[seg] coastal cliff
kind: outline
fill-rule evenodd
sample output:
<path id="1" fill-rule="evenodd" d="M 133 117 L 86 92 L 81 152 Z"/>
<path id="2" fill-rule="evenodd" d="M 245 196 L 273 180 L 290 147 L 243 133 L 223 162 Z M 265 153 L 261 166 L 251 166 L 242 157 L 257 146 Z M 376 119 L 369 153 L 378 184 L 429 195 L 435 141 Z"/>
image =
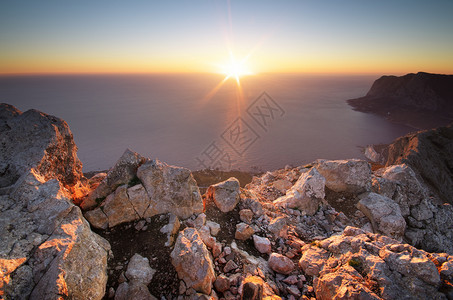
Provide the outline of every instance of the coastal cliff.
<path id="1" fill-rule="evenodd" d="M 391 120 L 411 126 L 420 129 L 428 129 L 434 127 L 446 125 L 453 122 L 453 91 L 451 88 L 453 85 L 453 75 L 430 74 L 429 73 L 420 72 L 416 74 L 411 73 L 403 76 L 383 76 L 375 81 L 366 96 L 346 101 L 357 111 L 377 114 L 385 117 Z"/>
<path id="2" fill-rule="evenodd" d="M 0 298 L 9 299 L 174 299 L 451 299 L 453 295 L 453 210 L 450 204 L 441 200 L 450 198 L 447 190 L 433 184 L 445 175 L 427 180 L 421 171 L 424 167 L 411 163 L 412 148 L 405 142 L 387 157 L 385 165 L 370 164 L 360 159 L 336 160 L 317 160 L 308 165 L 284 168 L 256 176 L 246 185 L 233 178 L 211 185 L 203 196 L 190 170 L 145 157 L 127 149 L 111 169 L 90 178 L 84 178 L 69 127 L 63 120 L 36 111 L 20 112 L 12 106 L 1 104 L 0 109 L 0 136 L 2 143 L 2 194 L 0 198 Z M 427 151 L 419 151 L 417 160 L 429 160 L 433 167 L 446 161 L 430 159 L 435 151 L 451 159 L 449 148 L 453 139 L 449 128 L 428 134 L 425 138 L 437 146 Z M 432 136 L 442 136 L 441 143 Z"/>

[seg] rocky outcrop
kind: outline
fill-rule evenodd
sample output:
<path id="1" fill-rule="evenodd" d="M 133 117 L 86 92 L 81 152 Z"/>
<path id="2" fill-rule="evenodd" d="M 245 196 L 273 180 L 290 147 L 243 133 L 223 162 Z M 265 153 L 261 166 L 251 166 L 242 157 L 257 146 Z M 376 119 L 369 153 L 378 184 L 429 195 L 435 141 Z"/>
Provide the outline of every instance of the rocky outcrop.
<path id="1" fill-rule="evenodd" d="M 108 171 L 107 175 L 93 191 L 87 195 L 87 196 L 83 201 L 80 206 L 84 210 L 92 208 L 96 206 L 119 186 L 127 184 L 136 177 L 138 167 L 144 163 L 147 160 L 139 154 L 127 149 L 112 168 Z"/>
<path id="2" fill-rule="evenodd" d="M 207 199 L 212 200 L 219 209 L 223 212 L 228 212 L 234 209 L 237 204 L 239 200 L 240 185 L 238 180 L 233 177 L 217 184 L 210 186 L 207 191 L 206 195 Z"/>
<path id="3" fill-rule="evenodd" d="M 397 139 L 383 150 L 384 158 L 383 163 L 387 166 L 402 164 L 407 164 L 418 174 L 429 187 L 432 194 L 443 202 L 453 204 L 453 124 L 449 126 L 410 134 Z"/>
<path id="4" fill-rule="evenodd" d="M 179 233 L 174 249 L 171 254 L 171 260 L 173 265 L 178 273 L 178 277 L 184 281 L 186 287 L 195 289 L 195 290 L 209 295 L 211 292 L 212 285 L 215 280 L 215 274 L 212 261 L 209 253 L 206 247 L 196 229 L 191 228 L 187 228 Z"/>
<path id="5" fill-rule="evenodd" d="M 430 299 L 443 299 L 444 295 L 438 291 L 441 281 L 434 259 L 430 254 L 406 244 L 401 244 L 387 237 L 369 233 L 353 227 L 348 227 L 341 236 L 336 236 L 320 241 L 316 246 L 308 245 L 303 248 L 304 256 L 314 259 L 315 255 L 308 255 L 312 251 L 319 252 L 318 247 L 324 250 L 328 259 L 320 261 L 316 259 L 315 263 L 320 266 L 319 275 L 315 280 L 314 285 L 316 296 L 320 299 L 332 299 L 336 296 L 341 298 L 348 299 L 357 297 L 371 299 L 400 299 L 403 294 L 405 298 Z"/>
<path id="6" fill-rule="evenodd" d="M 451 122 L 453 118 L 453 93 L 451 87 L 453 84 L 453 75 L 448 75 L 432 74 L 420 72 L 416 74 L 408 74 L 400 77 L 394 76 L 383 76 L 375 81 L 366 96 L 360 98 L 348 100 L 348 102 L 355 110 L 374 113 L 390 118 L 391 120 L 401 122 L 419 128 L 430 128 L 438 126 L 443 126 Z"/>
<path id="7" fill-rule="evenodd" d="M 159 214 L 171 213 L 178 217 L 185 219 L 192 215 L 203 211 L 203 202 L 197 185 L 189 169 L 187 169 L 168 165 L 158 160 L 149 160 L 141 165 L 137 170 L 137 175 L 126 172 L 126 178 L 135 178 L 135 175 L 141 182 L 129 188 L 127 184 L 119 186 L 99 204 L 99 207 L 85 213 L 85 217 L 94 227 L 104 229 L 108 227 L 113 227 L 119 224 L 129 222 L 143 218 L 147 218 Z M 120 164 L 124 170 L 134 170 L 135 167 L 129 167 L 125 164 Z M 124 156 L 140 157 L 137 154 L 131 155 L 132 152 L 126 151 Z M 139 159 L 133 161 L 135 163 L 139 163 Z M 92 193 L 97 193 L 98 188 Z M 116 170 L 114 174 L 120 174 Z M 125 161 L 123 158 L 118 161 Z M 110 178 L 108 174 L 106 178 Z"/>
<path id="8" fill-rule="evenodd" d="M 325 196 L 325 178 L 318 172 L 316 168 L 312 168 L 307 172 L 303 173 L 295 184 L 287 191 L 285 196 L 281 197 L 274 201 L 274 204 L 294 209 L 295 208 L 299 209 L 310 215 L 314 215 L 318 209 L 320 202 Z"/>
<path id="9" fill-rule="evenodd" d="M 45 180 L 58 179 L 67 189 L 77 184 L 82 176 L 82 165 L 77 156 L 77 148 L 74 142 L 72 134 L 67 123 L 63 120 L 53 116 L 31 109 L 23 113 L 12 106 L 7 104 L 0 104 L 0 182 L 0 194 L 6 194 L 11 191 L 11 187 L 18 181 L 20 177 L 28 173 L 33 168 L 35 172 Z"/>
<path id="10" fill-rule="evenodd" d="M 0 297 L 7 299 L 43 299 L 80 298 L 103 299 L 107 278 L 107 261 L 110 243 L 91 231 L 79 208 L 73 205 L 73 193 L 66 188 L 73 189 L 80 184 L 81 172 L 81 164 L 76 155 L 76 148 L 70 130 L 65 122 L 57 118 L 33 110 L 21 113 L 10 106 L 1 105 L 1 128 L 2 148 L 0 152 L 3 171 L 2 184 L 4 195 L 0 196 L 0 234 L 2 241 L 0 245 Z"/>

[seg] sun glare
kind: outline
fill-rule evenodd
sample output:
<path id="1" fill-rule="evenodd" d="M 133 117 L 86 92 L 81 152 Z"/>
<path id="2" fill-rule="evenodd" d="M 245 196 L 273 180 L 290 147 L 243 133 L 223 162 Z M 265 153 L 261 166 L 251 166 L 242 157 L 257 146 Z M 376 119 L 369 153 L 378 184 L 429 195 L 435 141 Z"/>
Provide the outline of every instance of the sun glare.
<path id="1" fill-rule="evenodd" d="M 246 59 L 239 61 L 236 60 L 233 55 L 230 55 L 230 60 L 228 63 L 221 66 L 222 73 L 226 75 L 225 81 L 226 80 L 230 78 L 234 78 L 237 82 L 239 85 L 240 83 L 240 77 L 254 74 L 250 71 L 250 70 L 248 66 L 246 64 Z"/>

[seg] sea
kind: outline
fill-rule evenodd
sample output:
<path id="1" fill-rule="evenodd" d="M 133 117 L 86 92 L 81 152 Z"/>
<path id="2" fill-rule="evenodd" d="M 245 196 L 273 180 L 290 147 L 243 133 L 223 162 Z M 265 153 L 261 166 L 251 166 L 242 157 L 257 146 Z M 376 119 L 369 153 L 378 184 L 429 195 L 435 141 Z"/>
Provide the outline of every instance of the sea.
<path id="1" fill-rule="evenodd" d="M 22 111 L 36 109 L 63 119 L 68 123 L 78 147 L 78 157 L 83 162 L 83 172 L 105 170 L 111 168 L 127 148 L 152 159 L 156 158 L 169 164 L 196 170 L 208 168 L 257 172 L 307 164 L 317 159 L 337 159 L 364 158 L 362 148 L 370 144 L 390 143 L 393 139 L 414 130 L 410 127 L 392 123 L 381 117 L 352 110 L 345 100 L 365 96 L 378 75 L 353 75 L 263 74 L 243 77 L 238 80 L 217 74 L 125 74 L 119 75 L 52 75 L 0 76 L 0 102 L 12 104 Z"/>

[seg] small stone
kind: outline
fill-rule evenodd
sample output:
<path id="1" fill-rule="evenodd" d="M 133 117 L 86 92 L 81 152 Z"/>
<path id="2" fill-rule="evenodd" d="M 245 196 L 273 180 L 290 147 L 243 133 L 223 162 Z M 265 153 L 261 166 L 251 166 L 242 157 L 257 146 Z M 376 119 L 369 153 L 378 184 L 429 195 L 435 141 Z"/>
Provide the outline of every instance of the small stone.
<path id="1" fill-rule="evenodd" d="M 227 290 L 230 289 L 230 281 L 228 277 L 227 278 L 224 274 L 220 274 L 222 275 L 219 275 L 214 283 L 214 286 L 217 291 L 222 293 Z"/>
<path id="2" fill-rule="evenodd" d="M 227 246 L 224 248 L 224 251 L 225 255 L 230 255 L 232 252 L 231 247 Z"/>
<path id="3" fill-rule="evenodd" d="M 295 285 L 298 281 L 298 279 L 296 275 L 292 275 L 288 277 L 283 280 L 283 282 L 288 284 L 291 285 Z"/>
<path id="4" fill-rule="evenodd" d="M 193 223 L 194 223 L 194 227 L 198 229 L 203 226 L 205 225 L 206 221 L 206 215 L 203 213 L 202 213 L 198 215 L 196 219 L 195 219 Z"/>
<path id="5" fill-rule="evenodd" d="M 186 291 L 186 286 L 183 280 L 180 281 L 179 290 L 179 295 L 184 295 Z"/>
<path id="6" fill-rule="evenodd" d="M 208 226 L 210 230 L 211 235 L 213 236 L 217 236 L 220 231 L 220 225 L 218 223 L 211 221 L 206 221 L 206 226 Z"/>
<path id="7" fill-rule="evenodd" d="M 301 295 L 301 293 L 299 289 L 294 285 L 291 285 L 287 287 L 287 291 L 292 295 L 296 297 L 300 297 Z"/>
<path id="8" fill-rule="evenodd" d="M 250 238 L 255 232 L 253 228 L 247 224 L 245 223 L 240 223 L 236 225 L 236 228 L 235 239 L 242 240 L 246 240 Z"/>
<path id="9" fill-rule="evenodd" d="M 250 224 L 251 224 L 253 216 L 253 212 L 249 209 L 243 209 L 239 211 L 240 216 L 240 220 L 245 223 Z"/>
<path id="10" fill-rule="evenodd" d="M 270 268 L 276 272 L 279 273 L 284 274 L 288 274 L 292 272 L 294 270 L 295 266 L 293 262 L 288 258 L 287 257 L 277 253 L 272 253 L 269 258 L 268 263 Z"/>
<path id="11" fill-rule="evenodd" d="M 111 288 L 110 286 L 108 294 L 108 298 L 113 298 L 115 295 L 115 290 L 112 286 Z"/>
<path id="12" fill-rule="evenodd" d="M 255 235 L 253 235 L 253 239 L 255 248 L 261 253 L 270 253 L 271 251 L 271 244 L 269 240 L 269 239 Z"/>
<path id="13" fill-rule="evenodd" d="M 214 257 L 219 257 L 219 256 L 222 252 L 222 244 L 217 242 L 214 245 L 213 249 L 212 247 L 212 253 Z"/>
<path id="14" fill-rule="evenodd" d="M 230 260 L 229 260 L 224 267 L 223 271 L 225 272 L 223 273 L 227 273 L 238 268 L 237 264 L 234 261 Z"/>

